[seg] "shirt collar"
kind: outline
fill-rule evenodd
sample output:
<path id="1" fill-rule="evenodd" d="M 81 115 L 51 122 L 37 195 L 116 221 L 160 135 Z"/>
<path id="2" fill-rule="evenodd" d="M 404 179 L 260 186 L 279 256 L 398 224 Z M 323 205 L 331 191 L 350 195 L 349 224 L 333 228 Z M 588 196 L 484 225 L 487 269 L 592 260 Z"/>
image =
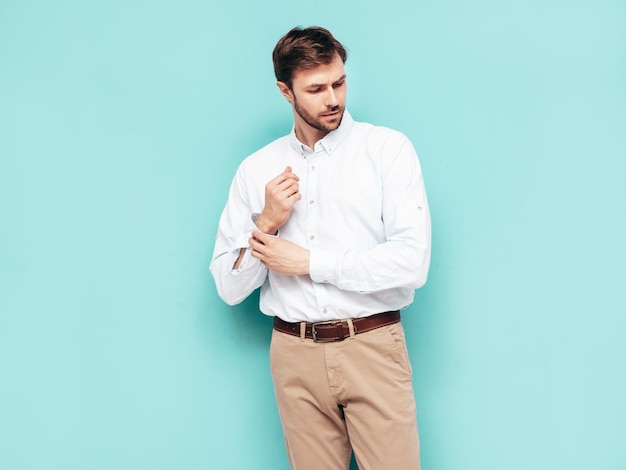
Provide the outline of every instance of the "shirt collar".
<path id="1" fill-rule="evenodd" d="M 354 121 L 349 112 L 345 110 L 339 127 L 335 130 L 330 132 L 323 138 L 319 142 L 324 149 L 329 153 L 332 153 L 338 146 L 348 133 L 352 126 Z M 307 146 L 300 142 L 296 136 L 294 127 L 289 135 L 289 139 L 292 146 L 298 153 L 302 153 Z"/>

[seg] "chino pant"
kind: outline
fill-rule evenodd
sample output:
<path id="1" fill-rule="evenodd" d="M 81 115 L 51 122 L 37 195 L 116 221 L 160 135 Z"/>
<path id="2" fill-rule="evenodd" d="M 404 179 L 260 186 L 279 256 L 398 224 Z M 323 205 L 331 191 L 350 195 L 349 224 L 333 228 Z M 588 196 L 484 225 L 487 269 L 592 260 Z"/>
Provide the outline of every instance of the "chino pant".
<path id="1" fill-rule="evenodd" d="M 277 403 L 283 428 L 288 456 L 293 470 L 348 470 L 352 449 L 360 470 L 416 470 L 420 469 L 419 440 L 411 373 L 402 324 L 396 323 L 354 336 L 339 342 L 318 343 L 274 330 L 270 350 L 270 362 Z"/>

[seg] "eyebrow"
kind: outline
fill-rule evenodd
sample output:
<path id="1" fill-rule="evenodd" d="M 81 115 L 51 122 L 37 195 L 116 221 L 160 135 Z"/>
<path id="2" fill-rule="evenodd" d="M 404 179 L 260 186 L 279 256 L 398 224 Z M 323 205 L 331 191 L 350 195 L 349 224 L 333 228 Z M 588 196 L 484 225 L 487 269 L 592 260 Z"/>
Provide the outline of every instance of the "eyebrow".
<path id="1" fill-rule="evenodd" d="M 311 84 L 304 87 L 306 89 L 313 88 L 317 88 L 326 86 L 326 84 L 317 84 L 313 83 L 315 84 Z M 332 82 L 334 84 L 346 79 L 346 74 L 344 74 L 338 79 Z"/>

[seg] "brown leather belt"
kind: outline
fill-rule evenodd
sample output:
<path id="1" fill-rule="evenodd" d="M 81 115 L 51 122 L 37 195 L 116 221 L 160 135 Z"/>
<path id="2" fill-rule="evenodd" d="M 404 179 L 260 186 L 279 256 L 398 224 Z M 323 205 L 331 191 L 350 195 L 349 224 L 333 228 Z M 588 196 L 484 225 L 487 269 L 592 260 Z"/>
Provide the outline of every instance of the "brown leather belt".
<path id="1" fill-rule="evenodd" d="M 305 338 L 312 339 L 316 342 L 328 342 L 341 341 L 350 336 L 349 326 L 347 320 L 335 320 L 331 321 L 311 323 L 307 322 L 305 329 Z M 390 311 L 352 320 L 355 334 L 363 333 L 381 327 L 400 322 L 400 311 Z M 278 317 L 274 317 L 274 329 L 280 332 L 300 337 L 301 335 L 301 323 L 290 323 L 283 320 Z"/>

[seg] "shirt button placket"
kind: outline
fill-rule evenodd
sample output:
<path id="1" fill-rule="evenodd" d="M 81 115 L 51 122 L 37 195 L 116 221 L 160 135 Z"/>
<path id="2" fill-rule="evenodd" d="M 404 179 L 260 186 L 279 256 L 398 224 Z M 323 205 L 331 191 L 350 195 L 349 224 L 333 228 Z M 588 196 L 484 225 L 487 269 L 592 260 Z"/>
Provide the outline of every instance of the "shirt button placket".
<path id="1" fill-rule="evenodd" d="M 315 153 L 309 156 L 310 160 L 307 193 L 306 195 L 308 199 L 307 221 L 307 236 L 310 249 L 316 247 L 316 239 L 315 235 L 317 231 L 319 216 L 315 202 L 317 197 L 318 185 L 317 159 L 319 158 L 319 153 Z"/>
<path id="2" fill-rule="evenodd" d="M 319 178 L 319 163 L 320 153 L 316 151 L 314 154 L 309 155 L 309 171 L 306 197 L 308 202 L 307 207 L 307 218 L 306 222 L 307 238 L 308 247 L 313 250 L 317 248 L 318 244 L 318 240 L 316 236 L 319 227 L 320 219 L 317 201 L 318 196 Z M 326 289 L 324 285 L 319 283 L 313 283 L 313 286 L 317 302 L 318 310 L 323 317 L 328 314 Z"/>

